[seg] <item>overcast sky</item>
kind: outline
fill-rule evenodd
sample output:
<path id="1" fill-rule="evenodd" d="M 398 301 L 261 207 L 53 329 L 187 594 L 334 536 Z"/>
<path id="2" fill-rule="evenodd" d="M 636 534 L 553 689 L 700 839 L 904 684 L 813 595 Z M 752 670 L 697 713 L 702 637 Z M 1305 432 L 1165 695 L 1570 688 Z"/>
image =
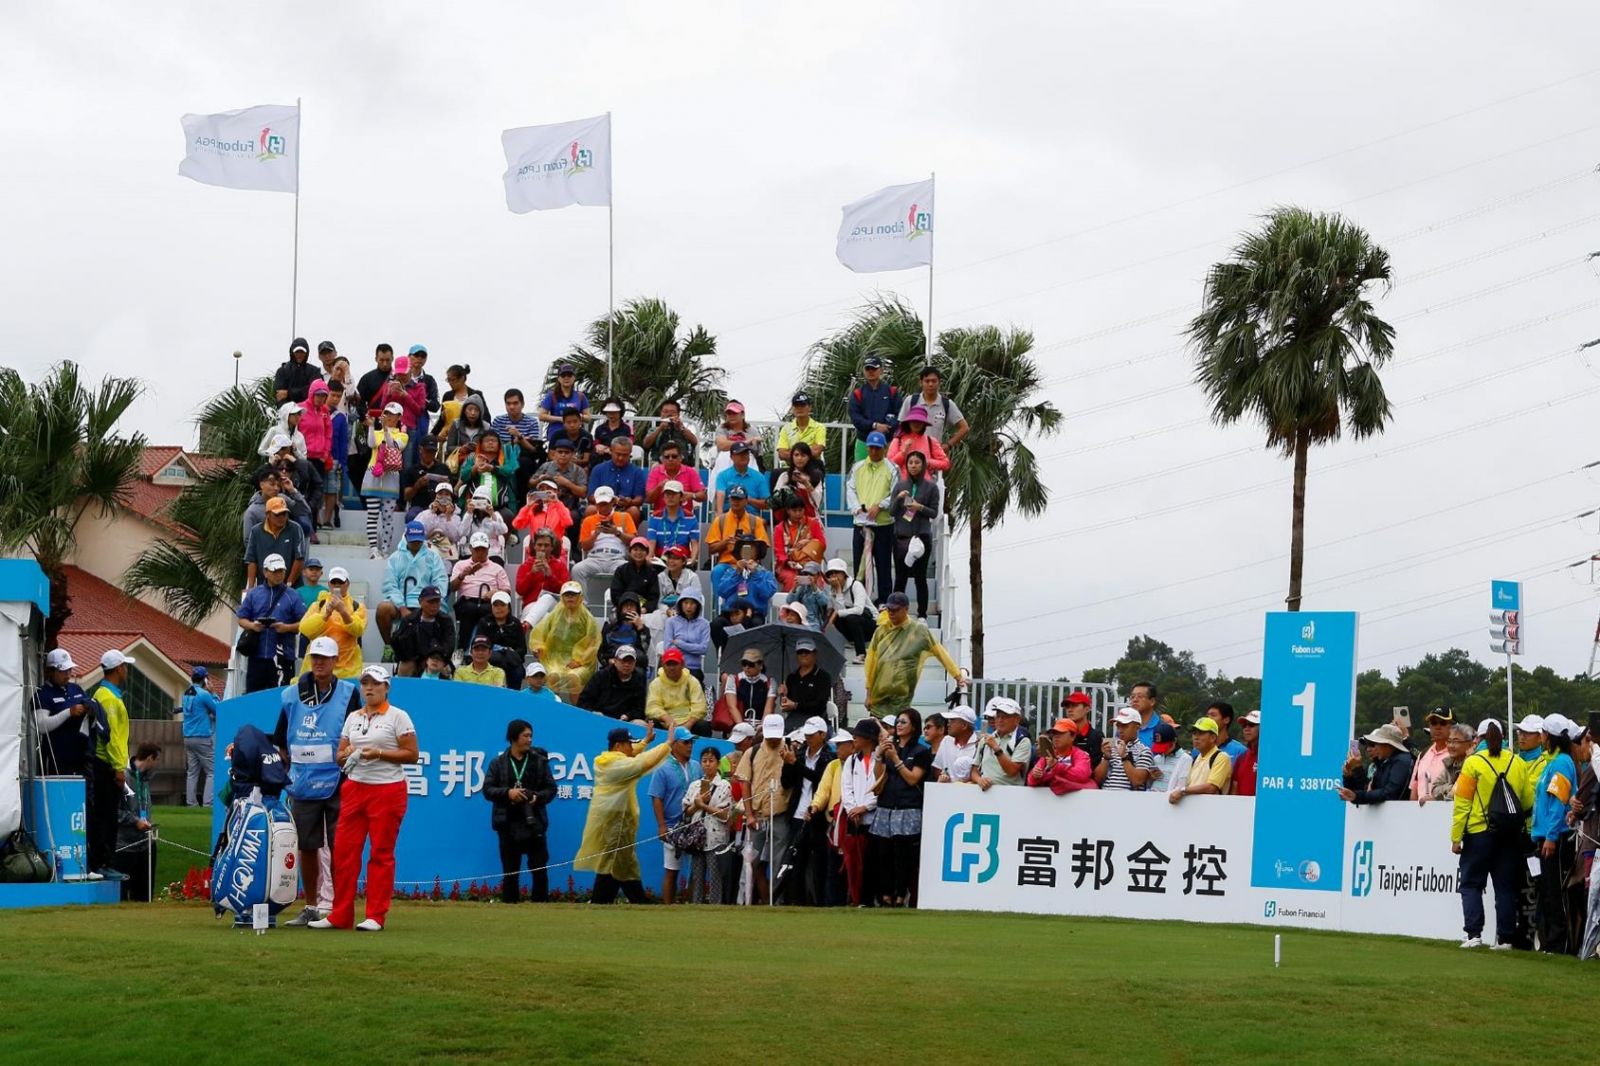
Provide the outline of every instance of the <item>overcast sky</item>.
<path id="1" fill-rule="evenodd" d="M 240 5 L 11 2 L 0 13 L 0 294 L 0 359 L 32 377 L 62 358 L 148 383 L 132 422 L 155 442 L 190 442 L 196 406 L 232 379 L 235 348 L 248 375 L 271 372 L 289 340 L 292 196 L 211 188 L 178 177 L 181 115 L 304 99 L 299 333 L 334 340 L 362 371 L 376 342 L 428 344 L 436 373 L 460 360 L 489 391 L 532 383 L 606 304 L 606 211 L 581 207 L 514 217 L 503 206 L 501 129 L 614 112 L 617 294 L 658 296 L 717 335 L 733 393 L 764 414 L 786 400 L 805 348 L 877 288 L 926 305 L 926 271 L 853 275 L 833 259 L 839 206 L 881 186 L 939 173 L 935 327 L 988 322 L 1030 328 L 1066 428 L 1037 446 L 1055 500 L 1046 519 L 997 530 L 988 557 L 989 675 L 1047 678 L 1113 662 L 1132 633 L 1154 634 L 1228 673 L 1259 674 L 1261 612 L 1280 606 L 1286 588 L 1290 465 L 1260 449 L 1257 428 L 1212 429 L 1179 338 L 1207 267 L 1259 213 L 1281 202 L 1344 211 L 1390 250 L 1399 282 L 1378 308 L 1397 328 L 1397 358 L 1385 375 L 1396 419 L 1380 441 L 1321 448 L 1310 461 L 1306 608 L 1362 611 L 1361 666 L 1389 669 L 1455 643 L 1486 660 L 1489 578 L 1527 577 L 1528 665 L 1585 671 L 1599 607 L 1582 560 L 1596 549 L 1599 479 L 1577 470 L 1600 456 L 1593 430 L 1600 375 L 1575 349 L 1600 334 L 1600 280 L 1584 258 L 1600 246 L 1600 62 L 1592 57 L 1600 16 L 1593 3 L 1546 4 L 1528 18 L 1491 3 L 787 4 L 472 5 L 279 3 Z"/>

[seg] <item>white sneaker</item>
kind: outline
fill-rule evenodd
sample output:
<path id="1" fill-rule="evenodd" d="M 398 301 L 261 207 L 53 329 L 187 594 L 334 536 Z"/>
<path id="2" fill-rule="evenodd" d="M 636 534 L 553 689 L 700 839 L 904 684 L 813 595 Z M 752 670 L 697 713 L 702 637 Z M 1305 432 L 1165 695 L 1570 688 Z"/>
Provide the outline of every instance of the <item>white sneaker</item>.
<path id="1" fill-rule="evenodd" d="M 1491 950 L 1499 951 L 1502 950 L 1512 950 L 1513 946 L 1509 943 L 1497 943 L 1491 946 Z"/>
<path id="2" fill-rule="evenodd" d="M 380 559 L 380 554 L 377 548 L 369 549 L 369 559 L 375 561 Z"/>
<path id="3" fill-rule="evenodd" d="M 355 926 L 356 931 L 371 932 L 379 932 L 383 931 L 383 925 L 371 918 L 367 918 Z"/>
<path id="4" fill-rule="evenodd" d="M 319 918 L 307 923 L 306 928 L 323 930 L 336 928 L 328 918 Z"/>
<path id="5" fill-rule="evenodd" d="M 1475 936 L 1464 939 L 1459 946 L 1464 949 L 1483 947 L 1484 944 L 1480 937 Z"/>

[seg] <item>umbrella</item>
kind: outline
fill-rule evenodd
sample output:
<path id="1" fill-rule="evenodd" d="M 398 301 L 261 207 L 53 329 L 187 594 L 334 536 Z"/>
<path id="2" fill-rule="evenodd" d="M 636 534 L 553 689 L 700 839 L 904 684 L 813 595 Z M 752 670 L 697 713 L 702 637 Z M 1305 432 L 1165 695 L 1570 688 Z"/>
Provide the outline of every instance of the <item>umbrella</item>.
<path id="1" fill-rule="evenodd" d="M 792 877 L 801 866 L 803 849 L 806 842 L 803 830 L 796 832 L 776 865 L 770 890 L 772 900 L 777 900 L 783 897 Z"/>
<path id="2" fill-rule="evenodd" d="M 845 666 L 845 656 L 824 634 L 810 628 L 786 623 L 768 623 L 730 633 L 722 658 L 722 662 L 735 663 L 745 650 L 753 648 L 761 652 L 765 660 L 768 675 L 781 680 L 797 669 L 795 646 L 800 640 L 810 640 L 816 647 L 818 668 L 827 672 L 836 680 L 841 677 Z"/>

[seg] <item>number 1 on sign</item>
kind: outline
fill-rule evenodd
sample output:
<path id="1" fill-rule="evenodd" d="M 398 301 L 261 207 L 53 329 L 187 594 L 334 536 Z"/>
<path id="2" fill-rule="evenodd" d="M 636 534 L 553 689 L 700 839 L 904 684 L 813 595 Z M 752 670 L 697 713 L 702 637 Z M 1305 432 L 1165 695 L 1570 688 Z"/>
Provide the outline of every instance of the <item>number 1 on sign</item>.
<path id="1" fill-rule="evenodd" d="M 1316 687 L 1315 682 L 1308 682 L 1300 693 L 1292 698 L 1292 704 L 1303 710 L 1300 755 L 1304 757 L 1311 757 L 1313 745 Z"/>

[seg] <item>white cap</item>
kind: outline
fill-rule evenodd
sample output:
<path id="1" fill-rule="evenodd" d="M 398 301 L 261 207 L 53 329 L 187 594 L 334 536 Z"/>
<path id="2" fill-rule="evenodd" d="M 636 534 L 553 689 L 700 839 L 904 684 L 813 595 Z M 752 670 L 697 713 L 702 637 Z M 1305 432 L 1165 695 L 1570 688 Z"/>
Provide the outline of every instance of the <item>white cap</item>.
<path id="1" fill-rule="evenodd" d="M 454 490 L 452 485 L 448 482 L 440 482 L 435 489 L 435 495 L 453 494 Z"/>
<path id="2" fill-rule="evenodd" d="M 805 720 L 801 732 L 803 736 L 808 736 L 818 734 L 825 734 L 827 730 L 827 724 L 821 717 L 813 716 Z"/>
<path id="3" fill-rule="evenodd" d="M 526 672 L 530 675 L 534 674 L 547 675 L 547 669 L 541 661 L 536 660 L 526 668 Z"/>
<path id="4" fill-rule="evenodd" d="M 1568 728 L 1573 723 L 1565 715 L 1554 713 L 1543 717 L 1541 724 L 1541 731 L 1553 736 L 1565 736 Z M 1519 723 L 1519 730 L 1526 730 L 1526 718 L 1523 723 Z"/>
<path id="5" fill-rule="evenodd" d="M 891 731 L 893 730 L 897 723 L 897 718 L 894 714 L 884 715 L 881 721 L 884 727 Z"/>
<path id="6" fill-rule="evenodd" d="M 614 658 L 637 659 L 637 651 L 633 645 L 629 644 L 620 644 L 614 650 L 612 654 Z"/>
<path id="7" fill-rule="evenodd" d="M 985 707 L 981 717 L 985 720 L 993 720 L 997 718 L 997 711 L 992 705 L 992 700 L 990 705 Z"/>
<path id="8" fill-rule="evenodd" d="M 1142 724 L 1143 719 L 1141 714 L 1130 706 L 1125 706 L 1118 709 L 1113 716 L 1113 722 L 1117 724 Z"/>
<path id="9" fill-rule="evenodd" d="M 328 575 L 328 581 L 331 583 L 337 581 L 349 582 L 349 575 L 347 569 L 343 567 L 332 567 Z"/>
<path id="10" fill-rule="evenodd" d="M 281 571 L 287 569 L 285 560 L 281 554 L 275 553 L 268 555 L 264 560 L 262 566 L 263 571 Z"/>
<path id="11" fill-rule="evenodd" d="M 827 561 L 824 571 L 825 573 L 840 572 L 844 573 L 848 576 L 851 573 L 849 568 L 842 559 L 835 558 Z"/>
<path id="12" fill-rule="evenodd" d="M 593 499 L 595 503 L 614 502 L 616 495 L 614 488 L 610 486 L 601 486 L 596 488 L 593 494 Z"/>
<path id="13" fill-rule="evenodd" d="M 848 744 L 853 741 L 853 737 L 851 733 L 840 728 L 829 740 L 835 744 Z"/>
<path id="14" fill-rule="evenodd" d="M 491 545 L 489 535 L 481 531 L 473 533 L 469 539 L 469 548 L 475 548 L 482 547 L 487 548 Z"/>
<path id="15" fill-rule="evenodd" d="M 1240 719 L 1242 722 L 1256 725 L 1260 724 L 1260 709 L 1254 709 Z"/>
<path id="16" fill-rule="evenodd" d="M 388 684 L 390 680 L 390 673 L 384 666 L 377 664 L 365 666 L 360 676 L 361 680 L 371 679 L 381 683 Z"/>
<path id="17" fill-rule="evenodd" d="M 946 720 L 960 720 L 970 724 L 976 724 L 976 716 L 972 708 L 963 704 L 958 705 L 941 713 Z"/>
<path id="18" fill-rule="evenodd" d="M 492 500 L 492 494 L 487 485 L 479 485 L 472 491 L 472 500 Z"/>
<path id="19" fill-rule="evenodd" d="M 508 604 L 512 601 L 509 593 L 503 590 L 498 590 L 492 594 L 490 600 L 491 604 L 496 603 L 504 603 Z"/>
<path id="20" fill-rule="evenodd" d="M 337 657 L 339 653 L 338 643 L 332 638 L 324 635 L 313 639 L 308 646 L 307 654 L 311 656 L 318 656 Z"/>
<path id="21" fill-rule="evenodd" d="M 988 701 L 985 708 L 984 717 L 990 717 L 992 713 L 996 715 L 1003 713 L 1008 715 L 1023 716 L 1023 711 L 1018 701 L 1009 697 L 1001 696 L 995 696 Z"/>
<path id="22" fill-rule="evenodd" d="M 1538 715 L 1531 714 L 1524 717 L 1516 726 L 1517 732 L 1540 733 L 1545 731 L 1545 719 Z"/>
<path id="23" fill-rule="evenodd" d="M 125 655 L 121 650 L 112 649 L 103 653 L 100 660 L 100 666 L 102 670 L 109 671 L 117 668 L 125 664 L 131 664 L 137 661 L 133 658 Z"/>
<path id="24" fill-rule="evenodd" d="M 76 664 L 72 660 L 70 655 L 64 648 L 57 648 L 50 651 L 46 656 L 45 663 L 47 668 L 57 670 L 72 670 L 76 668 Z"/>
<path id="25" fill-rule="evenodd" d="M 773 714 L 764 717 L 762 721 L 762 735 L 764 739 L 776 739 L 784 736 L 784 719 L 781 715 Z"/>
<path id="26" fill-rule="evenodd" d="M 404 411 L 402 405 L 397 402 L 392 401 L 384 405 L 383 412 L 388 414 L 403 415 Z"/>
<path id="27" fill-rule="evenodd" d="M 574 580 L 569 580 L 561 586 L 560 595 L 573 594 L 584 595 L 584 587 L 582 583 Z"/>
<path id="28" fill-rule="evenodd" d="M 729 731 L 728 740 L 731 742 L 736 742 L 740 740 L 754 738 L 756 734 L 755 727 L 747 722 L 739 722 Z"/>
<path id="29" fill-rule="evenodd" d="M 662 487 L 662 492 L 672 492 L 683 493 L 684 489 L 681 481 L 674 479 L 670 479 L 665 482 Z"/>
<path id="30" fill-rule="evenodd" d="M 274 452 L 293 447 L 293 441 L 289 436 L 282 434 L 275 435 L 271 443 L 271 450 Z"/>
<path id="31" fill-rule="evenodd" d="M 792 601 L 783 604 L 781 610 L 789 610 L 794 611 L 799 618 L 802 625 L 809 625 L 809 617 L 808 612 L 804 604 L 798 601 Z"/>
<path id="32" fill-rule="evenodd" d="M 1476 736 L 1481 737 L 1486 736 L 1491 726 L 1498 726 L 1499 724 L 1495 719 L 1487 718 L 1480 721 L 1476 728 Z"/>

